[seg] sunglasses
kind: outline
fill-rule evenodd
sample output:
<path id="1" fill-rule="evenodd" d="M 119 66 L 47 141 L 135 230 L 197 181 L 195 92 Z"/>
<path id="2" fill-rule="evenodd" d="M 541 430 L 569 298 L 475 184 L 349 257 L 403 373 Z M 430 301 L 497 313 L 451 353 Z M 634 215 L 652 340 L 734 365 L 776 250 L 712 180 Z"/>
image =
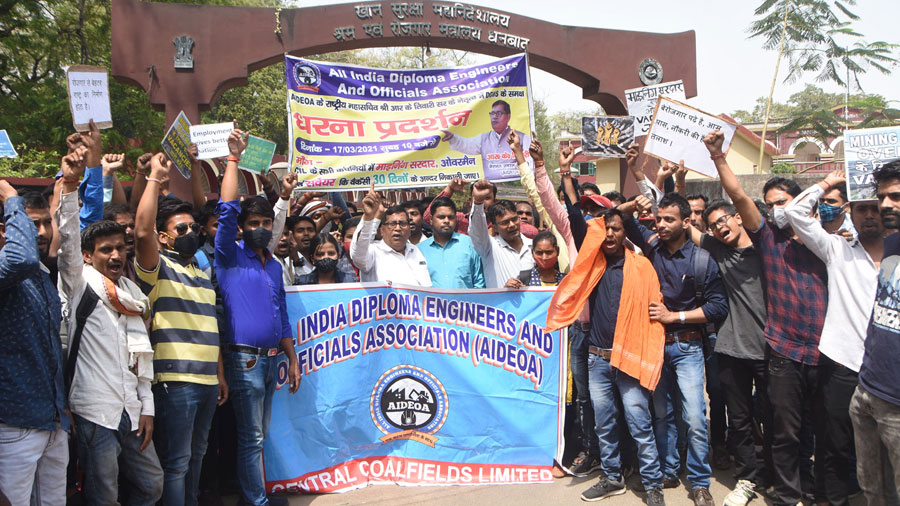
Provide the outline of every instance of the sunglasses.
<path id="1" fill-rule="evenodd" d="M 195 233 L 199 233 L 201 228 L 201 227 L 198 223 L 194 222 L 189 224 L 185 223 L 180 223 L 175 226 L 175 230 L 178 236 L 186 235 L 188 228 Z"/>

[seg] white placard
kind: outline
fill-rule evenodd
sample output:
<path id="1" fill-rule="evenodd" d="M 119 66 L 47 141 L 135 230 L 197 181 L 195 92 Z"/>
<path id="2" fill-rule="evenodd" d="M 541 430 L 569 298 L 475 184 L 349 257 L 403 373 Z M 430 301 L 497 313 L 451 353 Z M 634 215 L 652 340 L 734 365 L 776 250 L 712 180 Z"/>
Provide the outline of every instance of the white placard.
<path id="1" fill-rule="evenodd" d="M 683 82 L 680 80 L 643 87 L 625 90 L 625 95 L 628 115 L 635 117 L 635 136 L 644 136 L 648 133 L 658 98 L 660 96 L 666 96 L 681 102 L 686 100 Z"/>
<path id="2" fill-rule="evenodd" d="M 210 159 L 220 157 L 229 156 L 229 151 L 227 141 L 229 136 L 234 129 L 234 124 L 229 121 L 224 123 L 193 125 L 189 129 L 191 142 L 197 145 L 198 151 L 198 159 Z"/>
<path id="3" fill-rule="evenodd" d="M 106 68 L 82 65 L 73 65 L 67 69 L 67 87 L 74 128 L 78 131 L 87 131 L 89 122 L 92 118 L 99 129 L 112 128 L 112 121 L 108 85 L 108 73 Z"/>
<path id="4" fill-rule="evenodd" d="M 723 153 L 727 153 L 736 130 L 736 126 L 722 119 L 703 112 L 682 103 L 660 96 L 658 102 L 644 148 L 644 153 L 666 161 L 677 163 L 683 159 L 686 168 L 712 178 L 718 177 L 718 173 L 707 149 L 702 140 L 708 132 L 718 129 L 724 133 Z"/>

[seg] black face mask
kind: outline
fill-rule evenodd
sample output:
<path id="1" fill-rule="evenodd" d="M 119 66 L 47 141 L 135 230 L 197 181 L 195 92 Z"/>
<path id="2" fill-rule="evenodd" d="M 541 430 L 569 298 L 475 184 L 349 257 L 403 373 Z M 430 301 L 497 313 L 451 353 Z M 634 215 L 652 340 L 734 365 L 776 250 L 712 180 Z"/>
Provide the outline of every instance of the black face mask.
<path id="1" fill-rule="evenodd" d="M 263 227 L 259 227 L 249 231 L 245 230 L 242 237 L 246 245 L 252 249 L 265 249 L 268 245 L 272 238 L 272 231 Z"/>
<path id="2" fill-rule="evenodd" d="M 185 234 L 174 239 L 173 244 L 173 248 L 182 258 L 192 258 L 202 243 L 202 239 L 192 231 L 190 231 Z"/>
<path id="3" fill-rule="evenodd" d="M 323 258 L 315 261 L 315 267 L 318 272 L 325 273 L 329 273 L 333 272 L 336 268 L 337 264 L 337 259 L 332 258 L 328 257 Z"/>

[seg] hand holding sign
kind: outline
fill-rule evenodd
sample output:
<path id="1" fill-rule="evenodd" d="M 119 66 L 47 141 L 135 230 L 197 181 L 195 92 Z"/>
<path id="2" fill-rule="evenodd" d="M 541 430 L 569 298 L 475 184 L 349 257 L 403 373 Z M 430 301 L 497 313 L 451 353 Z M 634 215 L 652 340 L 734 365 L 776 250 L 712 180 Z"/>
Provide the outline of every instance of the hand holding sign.
<path id="1" fill-rule="evenodd" d="M 232 122 L 212 124 L 194 125 L 189 127 L 190 138 L 190 142 L 196 144 L 198 149 L 197 159 L 209 159 L 229 155 L 231 148 L 230 135 L 235 128 Z M 245 141 L 241 150 L 247 145 Z M 240 157 L 240 154 L 234 156 Z"/>
<path id="2" fill-rule="evenodd" d="M 685 167 L 708 177 L 718 177 L 718 172 L 709 155 L 718 156 L 727 152 L 737 127 L 721 118 L 708 114 L 689 106 L 660 96 L 652 124 L 644 147 L 645 153 L 661 160 L 673 161 L 681 159 L 685 160 Z M 720 140 L 715 136 L 706 141 L 706 135 L 717 130 L 724 137 Z M 708 151 L 712 146 L 717 152 Z M 708 145 L 705 150 L 702 145 Z"/>
<path id="3" fill-rule="evenodd" d="M 102 140 L 98 126 L 94 122 L 91 118 L 88 123 L 88 133 L 80 135 L 82 144 L 87 150 L 85 157 L 85 165 L 90 168 L 101 166 L 102 146 Z"/>

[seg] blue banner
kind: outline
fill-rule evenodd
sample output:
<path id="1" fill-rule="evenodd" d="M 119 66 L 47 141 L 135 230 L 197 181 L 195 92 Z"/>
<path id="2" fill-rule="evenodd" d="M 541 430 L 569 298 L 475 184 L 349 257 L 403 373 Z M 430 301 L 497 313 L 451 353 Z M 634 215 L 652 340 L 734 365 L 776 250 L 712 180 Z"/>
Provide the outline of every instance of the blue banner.
<path id="1" fill-rule="evenodd" d="M 565 379 L 566 348 L 563 336 L 543 330 L 553 288 L 534 288 L 523 290 L 439 290 L 366 283 L 287 288 L 288 314 L 295 328 L 295 348 L 303 377 L 298 393 L 290 395 L 287 388 L 287 359 L 281 361 L 264 457 L 268 491 L 341 492 L 379 482 L 422 485 L 463 485 L 552 482 L 552 461 L 561 454 Z"/>
<path id="2" fill-rule="evenodd" d="M 6 130 L 0 130 L 0 158 L 14 158 L 18 157 L 17 153 L 8 135 Z"/>

